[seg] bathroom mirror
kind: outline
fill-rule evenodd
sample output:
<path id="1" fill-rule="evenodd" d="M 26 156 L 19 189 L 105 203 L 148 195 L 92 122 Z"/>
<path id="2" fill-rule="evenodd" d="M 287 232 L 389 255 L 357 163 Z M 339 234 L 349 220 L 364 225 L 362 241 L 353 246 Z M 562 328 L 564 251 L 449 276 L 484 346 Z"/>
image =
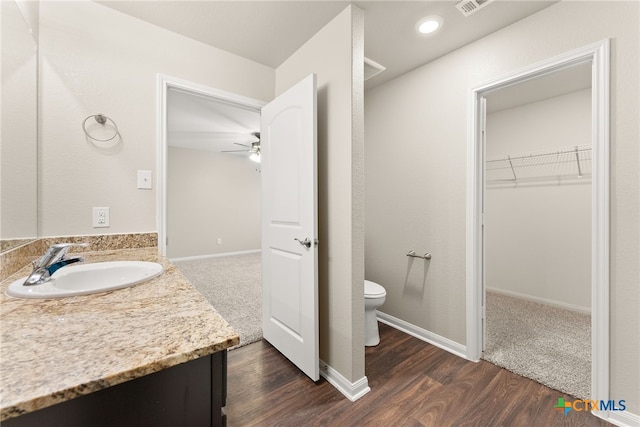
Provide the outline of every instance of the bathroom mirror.
<path id="1" fill-rule="evenodd" d="M 38 83 L 37 2 L 1 1 L 1 64 L 0 169 L 0 252 L 5 252 L 37 238 L 38 217 L 38 163 L 37 159 L 38 119 Z"/>

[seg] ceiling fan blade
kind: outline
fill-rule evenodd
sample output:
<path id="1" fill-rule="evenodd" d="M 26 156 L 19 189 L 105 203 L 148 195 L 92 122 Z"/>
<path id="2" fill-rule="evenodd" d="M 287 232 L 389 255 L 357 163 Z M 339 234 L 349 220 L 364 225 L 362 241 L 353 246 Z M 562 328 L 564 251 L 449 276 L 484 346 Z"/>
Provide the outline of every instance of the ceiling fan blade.
<path id="1" fill-rule="evenodd" d="M 243 146 L 248 148 L 252 148 L 250 147 L 252 146 L 244 144 L 236 142 L 235 142 L 232 144 Z"/>
<path id="2" fill-rule="evenodd" d="M 248 152 L 251 150 L 223 150 L 220 152 Z"/>

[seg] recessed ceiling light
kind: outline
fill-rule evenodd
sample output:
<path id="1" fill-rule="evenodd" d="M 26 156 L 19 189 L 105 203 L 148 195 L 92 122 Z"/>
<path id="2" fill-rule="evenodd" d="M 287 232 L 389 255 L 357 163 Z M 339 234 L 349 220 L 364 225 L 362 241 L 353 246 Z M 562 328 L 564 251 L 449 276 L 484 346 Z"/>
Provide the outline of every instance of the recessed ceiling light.
<path id="1" fill-rule="evenodd" d="M 417 31 L 421 34 L 431 34 L 438 30 L 442 26 L 443 20 L 440 16 L 434 15 L 425 17 L 418 21 L 415 27 Z"/>

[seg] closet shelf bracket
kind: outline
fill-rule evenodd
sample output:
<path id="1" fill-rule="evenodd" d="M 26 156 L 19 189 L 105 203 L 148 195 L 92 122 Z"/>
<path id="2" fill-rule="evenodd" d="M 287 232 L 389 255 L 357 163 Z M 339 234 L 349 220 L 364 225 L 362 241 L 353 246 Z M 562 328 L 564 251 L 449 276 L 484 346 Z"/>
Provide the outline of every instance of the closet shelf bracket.
<path id="1" fill-rule="evenodd" d="M 511 170 L 513 174 L 513 180 L 516 181 L 517 181 L 517 175 L 516 175 L 514 167 L 512 162 L 511 157 L 509 154 L 507 157 Z"/>
<path id="2" fill-rule="evenodd" d="M 582 178 L 582 173 L 579 155 L 579 147 L 577 146 L 575 146 L 575 153 L 578 171 L 578 177 Z"/>

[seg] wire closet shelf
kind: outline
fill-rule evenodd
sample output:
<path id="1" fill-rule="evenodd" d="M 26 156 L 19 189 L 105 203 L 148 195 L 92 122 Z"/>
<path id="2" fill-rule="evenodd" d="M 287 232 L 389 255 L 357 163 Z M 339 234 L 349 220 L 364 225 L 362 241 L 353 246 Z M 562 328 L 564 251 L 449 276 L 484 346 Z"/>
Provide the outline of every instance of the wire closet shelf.
<path id="1" fill-rule="evenodd" d="M 506 182 L 514 182 L 530 180 L 541 180 L 561 178 L 582 178 L 591 176 L 591 168 L 592 152 L 591 145 L 582 145 L 529 153 L 513 155 L 507 155 L 503 158 L 486 160 L 486 176 L 487 182 L 495 183 Z"/>

